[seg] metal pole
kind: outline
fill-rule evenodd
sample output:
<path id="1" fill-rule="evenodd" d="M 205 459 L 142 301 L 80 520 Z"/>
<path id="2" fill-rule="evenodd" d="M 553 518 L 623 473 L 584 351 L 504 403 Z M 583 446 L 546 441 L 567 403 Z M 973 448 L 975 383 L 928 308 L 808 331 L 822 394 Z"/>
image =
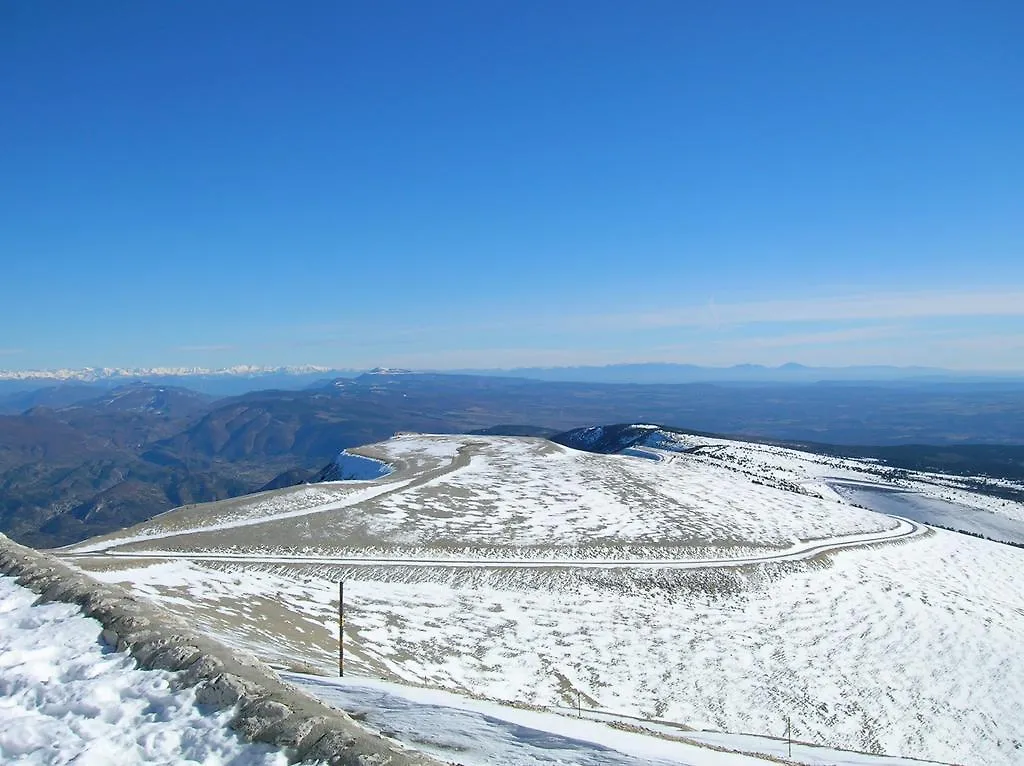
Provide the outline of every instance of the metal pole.
<path id="1" fill-rule="evenodd" d="M 343 581 L 339 581 L 339 674 L 340 677 L 344 677 L 344 585 Z"/>
<path id="2" fill-rule="evenodd" d="M 791 724 L 791 717 L 787 715 L 787 732 L 788 752 L 788 756 L 791 760 L 792 754 L 792 747 Z"/>

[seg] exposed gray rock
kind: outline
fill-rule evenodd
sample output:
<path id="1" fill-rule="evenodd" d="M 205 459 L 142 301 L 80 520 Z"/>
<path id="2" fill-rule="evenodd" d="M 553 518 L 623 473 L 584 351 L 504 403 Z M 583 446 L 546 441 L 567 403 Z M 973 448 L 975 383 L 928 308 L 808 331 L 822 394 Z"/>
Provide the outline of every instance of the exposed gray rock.
<path id="1" fill-rule="evenodd" d="M 209 654 L 201 654 L 197 660 L 186 669 L 181 678 L 184 685 L 191 686 L 195 686 L 201 683 L 212 679 L 224 672 L 224 664 L 217 658 Z"/>
<path id="2" fill-rule="evenodd" d="M 166 670 L 177 670 L 181 667 L 170 667 L 165 664 L 169 662 L 173 665 L 179 664 L 187 660 L 186 665 L 196 660 L 200 653 L 199 649 L 191 645 L 190 636 L 178 634 L 162 634 L 155 640 L 143 643 L 133 654 L 140 665 L 148 669 L 156 669 L 158 665 L 158 659 L 162 659 L 164 664 L 159 667 Z"/>
<path id="3" fill-rule="evenodd" d="M 138 656 L 146 653 L 148 647 L 159 642 L 162 635 L 158 629 L 147 627 L 127 634 L 119 633 L 119 639 L 116 647 L 117 651 L 129 651 L 138 661 Z M 139 661 L 140 666 L 143 666 L 143 662 Z"/>
<path id="4" fill-rule="evenodd" d="M 287 747 L 293 748 L 299 751 L 307 750 L 333 729 L 331 719 L 326 716 L 310 716 L 297 712 L 265 731 L 265 736 L 270 740 Z"/>
<path id="5" fill-rule="evenodd" d="M 248 739 L 256 741 L 267 741 L 271 738 L 267 736 L 280 729 L 278 725 L 292 715 L 291 709 L 286 705 L 275 700 L 263 698 L 254 700 L 242 705 L 236 718 L 234 726 L 239 731 Z"/>
<path id="6" fill-rule="evenodd" d="M 152 669 L 158 669 L 172 671 L 180 671 L 194 664 L 201 656 L 201 651 L 195 647 L 187 644 L 168 647 L 161 651 L 156 652 L 150 659 L 148 665 Z"/>
<path id="7" fill-rule="evenodd" d="M 197 700 L 201 703 L 222 709 L 230 707 L 247 698 L 254 698 L 259 694 L 260 688 L 257 684 L 234 674 L 223 673 L 203 683 L 197 688 Z"/>

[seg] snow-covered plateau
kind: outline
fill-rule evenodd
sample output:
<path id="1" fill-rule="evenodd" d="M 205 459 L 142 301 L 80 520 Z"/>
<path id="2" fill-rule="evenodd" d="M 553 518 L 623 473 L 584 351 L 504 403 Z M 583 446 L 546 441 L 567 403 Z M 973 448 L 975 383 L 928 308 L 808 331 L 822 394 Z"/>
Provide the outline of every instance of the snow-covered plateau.
<path id="1" fill-rule="evenodd" d="M 790 727 L 795 740 L 833 749 L 794 749 L 795 763 L 894 763 L 888 756 L 974 765 L 1024 763 L 1024 658 L 1017 648 L 1024 631 L 1024 550 L 927 526 L 930 517 L 900 518 L 853 504 L 844 486 L 903 492 L 948 512 L 946 504 L 994 516 L 1014 531 L 1024 520 L 1024 505 L 978 493 L 971 480 L 903 471 L 896 481 L 875 463 L 654 430 L 627 455 L 596 455 L 528 438 L 405 435 L 355 451 L 395 469 L 379 479 L 298 487 L 173 511 L 138 526 L 58 551 L 64 559 L 102 580 L 123 584 L 180 614 L 226 643 L 298 672 L 332 673 L 337 669 L 339 582 L 344 581 L 345 676 L 409 686 L 546 708 L 584 707 L 591 718 L 681 731 L 694 743 L 781 757 L 777 739 Z M 454 763 L 549 763 L 557 760 L 490 760 L 432 741 Z M 367 724 L 394 731 L 412 745 L 428 736 L 368 715 Z M 675 754 L 661 761 L 718 764 L 706 750 L 704 759 Z M 367 704 L 348 691 L 349 707 Z"/>

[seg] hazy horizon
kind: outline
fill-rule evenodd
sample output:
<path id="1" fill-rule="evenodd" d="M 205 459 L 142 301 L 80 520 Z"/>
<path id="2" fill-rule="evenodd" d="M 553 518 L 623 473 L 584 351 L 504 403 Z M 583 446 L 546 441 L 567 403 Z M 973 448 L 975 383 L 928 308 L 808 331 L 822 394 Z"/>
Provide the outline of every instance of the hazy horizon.
<path id="1" fill-rule="evenodd" d="M 31 368 L 26 369 L 0 368 L 0 380 L 43 378 L 66 374 L 71 379 L 92 373 L 99 377 L 108 376 L 145 377 L 230 374 L 253 375 L 278 373 L 302 375 L 313 375 L 324 372 L 358 374 L 370 372 L 395 373 L 434 373 L 479 374 L 575 371 L 597 371 L 628 370 L 649 371 L 662 370 L 699 373 L 732 372 L 757 372 L 798 375 L 816 373 L 879 373 L 884 380 L 889 377 L 937 375 L 955 377 L 984 376 L 1024 377 L 1024 370 L 1016 369 L 951 368 L 910 365 L 856 365 L 820 366 L 791 361 L 776 365 L 768 365 L 746 362 L 724 365 L 703 365 L 687 362 L 664 362 L 647 360 L 601 364 L 528 365 L 504 367 L 437 367 L 407 367 L 392 365 L 353 366 L 322 364 L 278 365 L 257 365 L 245 364 L 217 367 L 160 365 L 141 367 L 94 365 L 79 367 Z"/>

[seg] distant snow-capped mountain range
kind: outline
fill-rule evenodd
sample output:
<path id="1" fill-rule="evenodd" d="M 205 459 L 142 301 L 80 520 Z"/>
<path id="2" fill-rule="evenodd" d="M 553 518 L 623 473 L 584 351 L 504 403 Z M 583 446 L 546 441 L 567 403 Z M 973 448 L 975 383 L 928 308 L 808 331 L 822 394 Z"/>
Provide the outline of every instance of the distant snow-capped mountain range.
<path id="1" fill-rule="evenodd" d="M 76 369 L 67 368 L 50 370 L 0 370 L 0 380 L 47 380 L 88 382 L 108 379 L 157 377 L 218 376 L 258 376 L 276 374 L 306 375 L 339 371 L 332 368 L 313 365 L 287 366 L 270 366 L 239 365 L 223 368 L 177 367 L 123 368 L 106 367 L 102 368 L 89 367 Z"/>
<path id="2" fill-rule="evenodd" d="M 238 380 L 277 377 L 289 388 L 298 378 L 351 377 L 361 374 L 392 376 L 418 372 L 497 377 L 528 378 L 541 381 L 604 383 L 765 383 L 837 381 L 885 382 L 890 381 L 939 382 L 1022 381 L 1024 371 L 973 371 L 918 367 L 876 366 L 814 367 L 791 363 L 775 367 L 752 364 L 742 364 L 725 367 L 710 367 L 677 363 L 627 363 L 620 364 L 585 366 L 414 370 L 380 367 L 371 370 L 312 365 L 282 366 L 239 365 L 220 368 L 186 367 L 152 367 L 144 368 L 104 367 L 68 368 L 45 370 L 0 370 L 0 382 L 25 381 L 44 385 L 63 382 L 98 383 L 145 379 Z"/>

